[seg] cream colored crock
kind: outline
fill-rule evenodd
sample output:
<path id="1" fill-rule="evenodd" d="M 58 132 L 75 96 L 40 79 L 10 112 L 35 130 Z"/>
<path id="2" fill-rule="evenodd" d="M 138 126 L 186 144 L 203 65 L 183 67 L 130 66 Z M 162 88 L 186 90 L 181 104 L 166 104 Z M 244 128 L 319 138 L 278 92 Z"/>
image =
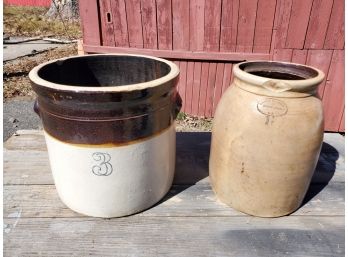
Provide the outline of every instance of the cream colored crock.
<path id="1" fill-rule="evenodd" d="M 274 217 L 286 215 L 300 207 L 310 183 L 319 155 L 323 138 L 323 116 L 322 103 L 316 95 L 316 89 L 324 77 L 323 73 L 315 68 L 291 63 L 255 61 L 257 62 L 245 62 L 234 66 L 234 80 L 232 85 L 224 94 L 218 105 L 213 123 L 211 149 L 209 166 L 211 183 L 214 190 L 220 200 L 232 207 L 247 214 L 264 217 Z"/>

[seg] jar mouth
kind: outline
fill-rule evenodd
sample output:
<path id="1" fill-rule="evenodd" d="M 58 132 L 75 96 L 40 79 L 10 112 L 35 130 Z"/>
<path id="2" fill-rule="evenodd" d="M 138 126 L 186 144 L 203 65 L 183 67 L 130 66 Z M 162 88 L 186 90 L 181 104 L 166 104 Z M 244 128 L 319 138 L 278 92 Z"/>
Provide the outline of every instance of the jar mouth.
<path id="1" fill-rule="evenodd" d="M 242 70 L 252 75 L 270 79 L 285 80 L 304 80 L 314 78 L 319 75 L 318 71 L 310 67 L 302 65 L 290 63 L 278 62 L 266 62 L 248 62 L 240 64 L 239 67 Z"/>
<path id="2" fill-rule="evenodd" d="M 248 61 L 237 64 L 233 66 L 233 74 L 236 79 L 234 83 L 245 90 L 251 92 L 262 95 L 288 97 L 304 97 L 316 94 L 317 86 L 323 81 L 325 76 L 323 72 L 318 69 L 308 66 L 294 63 L 273 61 Z"/>
<path id="3" fill-rule="evenodd" d="M 179 73 L 178 67 L 172 62 L 159 58 L 142 55 L 120 54 L 93 54 L 95 55 L 75 56 L 59 59 L 44 63 L 36 67 L 29 73 L 29 77 L 32 82 L 40 86 L 52 88 L 60 90 L 77 91 L 126 91 L 139 90 L 157 86 L 165 83 L 177 77 Z"/>

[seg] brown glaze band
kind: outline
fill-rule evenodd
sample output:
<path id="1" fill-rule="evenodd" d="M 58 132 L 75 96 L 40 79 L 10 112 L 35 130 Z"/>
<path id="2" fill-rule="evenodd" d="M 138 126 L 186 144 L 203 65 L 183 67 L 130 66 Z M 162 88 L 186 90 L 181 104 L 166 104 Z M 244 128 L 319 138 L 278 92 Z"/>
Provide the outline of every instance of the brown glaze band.
<path id="1" fill-rule="evenodd" d="M 65 83 L 63 87 L 46 86 L 31 78 L 32 86 L 38 97 L 35 109 L 41 118 L 45 131 L 51 136 L 60 141 L 72 144 L 99 145 L 113 145 L 128 144 L 134 141 L 145 139 L 162 132 L 172 124 L 181 107 L 181 99 L 176 90 L 177 76 L 173 76 L 162 84 L 151 86 L 151 81 L 166 75 L 171 70 L 168 65 L 155 59 L 140 57 L 98 55 L 82 57 L 49 63 L 43 66 L 36 72 L 39 77 L 54 83 Z M 149 83 L 150 87 L 136 87 L 131 90 L 127 90 L 127 83 Z M 79 76 L 83 76 L 84 71 L 91 74 L 81 79 L 79 86 Z M 70 90 L 66 85 L 75 87 L 80 86 L 79 90 Z M 131 76 L 136 72 L 144 74 Z M 112 86 L 117 90 L 109 90 Z M 94 90 L 99 86 L 100 90 Z M 94 91 L 88 90 L 92 87 Z M 123 86 L 124 91 L 120 90 Z"/>
<path id="2" fill-rule="evenodd" d="M 95 117 L 91 120 L 85 119 L 78 119 L 59 116 L 48 112 L 43 108 L 40 107 L 40 101 L 39 104 L 39 111 L 44 127 L 45 131 L 53 137 L 64 142 L 74 144 L 124 144 L 133 141 L 147 138 L 162 131 L 170 126 L 175 118 L 175 112 L 172 105 L 168 105 L 163 108 L 147 114 L 126 118 L 121 118 L 106 120 L 96 120 Z"/>
<path id="3" fill-rule="evenodd" d="M 45 132 L 47 135 L 54 139 L 66 144 L 77 147 L 90 148 L 110 148 L 126 146 L 133 144 L 137 144 L 151 139 L 158 136 L 167 131 L 168 131 L 171 126 L 168 127 L 148 137 L 142 138 L 140 138 L 136 140 L 120 143 L 115 143 L 95 144 L 91 144 L 73 143 L 69 143 L 62 141 L 61 141 L 56 138 L 55 138 L 46 131 Z"/>

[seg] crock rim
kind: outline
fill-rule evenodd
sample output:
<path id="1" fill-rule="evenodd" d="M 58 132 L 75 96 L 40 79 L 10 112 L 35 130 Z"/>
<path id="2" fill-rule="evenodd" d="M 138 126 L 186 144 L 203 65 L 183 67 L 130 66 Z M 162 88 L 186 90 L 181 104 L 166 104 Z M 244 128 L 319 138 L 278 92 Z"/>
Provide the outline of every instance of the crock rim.
<path id="1" fill-rule="evenodd" d="M 161 85 L 166 83 L 171 80 L 176 78 L 180 72 L 178 66 L 173 62 L 162 58 L 146 55 L 133 54 L 115 53 L 110 54 L 99 54 L 77 55 L 56 59 L 40 64 L 32 69 L 29 73 L 29 78 L 31 81 L 33 83 L 40 86 L 57 90 L 65 91 L 84 92 L 125 92 L 141 90 L 149 88 L 153 88 Z M 152 80 L 144 82 L 132 84 L 112 86 L 103 86 L 105 87 L 95 86 L 90 87 L 88 86 L 80 86 L 61 84 L 51 82 L 42 78 L 38 74 L 39 70 L 45 66 L 52 63 L 59 61 L 63 61 L 68 59 L 79 58 L 86 58 L 91 56 L 128 56 L 144 58 L 151 59 L 167 64 L 170 68 L 169 73 L 159 78 Z"/>
<path id="2" fill-rule="evenodd" d="M 269 81 L 279 82 L 283 82 L 295 89 L 299 87 L 303 88 L 308 86 L 309 87 L 314 85 L 319 84 L 324 80 L 325 74 L 320 70 L 314 67 L 298 63 L 292 62 L 276 61 L 254 60 L 252 61 L 245 61 L 234 65 L 233 70 L 233 74 L 238 78 L 244 81 L 251 83 L 255 85 L 262 85 Z M 301 66 L 306 68 L 311 69 L 317 72 L 316 76 L 311 78 L 296 80 L 290 80 L 270 78 L 260 76 L 249 73 L 241 69 L 240 66 L 244 64 L 251 63 L 261 63 L 259 62 L 270 63 L 276 63 L 289 65 L 296 66 Z"/>

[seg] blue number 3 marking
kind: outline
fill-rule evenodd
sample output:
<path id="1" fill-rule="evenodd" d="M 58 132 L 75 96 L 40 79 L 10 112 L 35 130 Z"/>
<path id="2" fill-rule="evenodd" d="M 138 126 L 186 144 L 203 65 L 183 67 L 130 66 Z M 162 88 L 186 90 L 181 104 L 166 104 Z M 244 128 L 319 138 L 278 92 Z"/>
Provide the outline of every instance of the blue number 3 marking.
<path id="1" fill-rule="evenodd" d="M 94 161 L 98 162 L 98 164 L 93 166 L 92 169 L 92 171 L 95 175 L 100 176 L 108 176 L 112 173 L 113 169 L 112 165 L 110 164 L 111 156 L 108 154 L 106 153 L 96 152 L 92 154 L 92 156 Z"/>

